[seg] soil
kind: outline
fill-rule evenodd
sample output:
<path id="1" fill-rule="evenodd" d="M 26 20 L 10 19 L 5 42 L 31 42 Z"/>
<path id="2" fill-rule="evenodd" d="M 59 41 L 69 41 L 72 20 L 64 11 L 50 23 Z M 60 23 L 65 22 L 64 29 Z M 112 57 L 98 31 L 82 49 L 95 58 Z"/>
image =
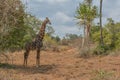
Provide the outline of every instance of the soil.
<path id="1" fill-rule="evenodd" d="M 48 51 L 42 51 L 41 50 L 40 67 L 36 67 L 35 62 L 36 64 L 36 53 L 35 51 L 31 51 L 30 54 L 28 61 L 28 65 L 27 67 L 23 67 L 23 51 L 11 53 L 10 56 L 8 53 L 8 55 L 10 58 L 10 60 L 8 60 L 8 64 L 4 64 L 6 63 L 4 61 L 0 62 L 3 64 L 0 64 L 0 80 L 90 80 L 94 79 L 100 76 L 96 76 L 100 73 L 102 73 L 102 71 L 105 71 L 109 73 L 111 73 L 115 76 L 113 76 L 114 80 L 120 80 L 120 56 L 107 56 L 99 57 L 101 56 L 86 58 L 79 58 L 77 57 L 78 53 L 77 54 L 77 49 L 72 48 L 72 49 L 67 50 L 58 52 Z M 104 79 L 107 80 L 109 79 Z M 96 80 L 98 80 L 97 78 Z M 112 78 L 111 80 L 113 80 Z"/>

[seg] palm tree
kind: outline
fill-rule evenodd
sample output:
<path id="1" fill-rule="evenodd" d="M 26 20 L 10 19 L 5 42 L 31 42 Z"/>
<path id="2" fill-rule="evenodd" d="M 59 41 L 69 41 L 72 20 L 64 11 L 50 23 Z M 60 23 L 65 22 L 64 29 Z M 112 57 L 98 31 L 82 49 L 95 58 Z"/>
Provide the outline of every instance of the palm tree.
<path id="1" fill-rule="evenodd" d="M 100 0 L 100 41 L 101 45 L 104 45 L 103 39 L 102 28 L 102 1 L 104 0 Z"/>

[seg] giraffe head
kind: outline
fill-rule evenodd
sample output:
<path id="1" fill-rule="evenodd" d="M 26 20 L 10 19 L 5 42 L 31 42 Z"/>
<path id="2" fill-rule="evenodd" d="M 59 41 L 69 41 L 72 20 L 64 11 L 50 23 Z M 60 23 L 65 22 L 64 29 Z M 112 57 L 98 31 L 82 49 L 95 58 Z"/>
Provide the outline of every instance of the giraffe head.
<path id="1" fill-rule="evenodd" d="M 47 21 L 45 22 L 51 25 L 51 22 L 47 16 L 45 20 Z"/>

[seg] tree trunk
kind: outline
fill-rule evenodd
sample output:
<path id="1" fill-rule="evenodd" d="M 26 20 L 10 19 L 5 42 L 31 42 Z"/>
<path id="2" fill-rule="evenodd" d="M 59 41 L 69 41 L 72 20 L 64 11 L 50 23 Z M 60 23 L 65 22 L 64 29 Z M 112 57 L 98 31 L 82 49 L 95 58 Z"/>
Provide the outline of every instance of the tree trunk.
<path id="1" fill-rule="evenodd" d="M 102 28 L 102 0 L 100 0 L 100 44 L 103 45 L 104 45 L 103 39 Z"/>
<path id="2" fill-rule="evenodd" d="M 84 35 L 82 39 L 82 47 L 81 47 L 82 49 L 85 45 L 85 40 L 86 34 L 85 27 L 85 23 L 84 26 Z"/>

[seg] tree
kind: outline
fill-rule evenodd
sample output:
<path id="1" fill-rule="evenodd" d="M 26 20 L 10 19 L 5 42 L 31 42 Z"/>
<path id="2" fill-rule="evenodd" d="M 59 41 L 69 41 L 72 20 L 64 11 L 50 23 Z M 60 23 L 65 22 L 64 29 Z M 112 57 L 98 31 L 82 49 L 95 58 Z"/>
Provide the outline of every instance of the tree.
<path id="1" fill-rule="evenodd" d="M 83 25 L 84 25 L 84 35 L 83 45 L 86 45 L 84 43 L 88 43 L 87 44 L 89 43 L 90 34 L 90 30 L 92 22 L 97 16 L 97 7 L 96 6 L 92 6 L 91 2 L 92 4 L 92 0 L 85 0 L 84 2 L 79 4 L 79 7 L 77 7 L 76 14 L 75 18 L 79 20 L 78 24 Z M 90 2 L 87 2 L 88 1 Z"/>
<path id="2" fill-rule="evenodd" d="M 12 29 L 16 27 L 20 27 L 23 26 L 24 20 L 23 22 L 24 14 L 24 9 L 22 4 L 20 0 L 0 0 L 0 34 L 5 35 L 9 34 L 9 33 Z"/>
<path id="3" fill-rule="evenodd" d="M 25 31 L 26 27 L 24 25 L 24 18 L 25 14 L 23 5 L 21 1 L 19 0 L 0 0 L 0 49 L 3 50 L 14 48 L 17 48 L 22 46 L 21 43 L 22 45 L 22 40 L 25 34 Z"/>
<path id="4" fill-rule="evenodd" d="M 28 41 L 32 41 L 33 37 L 34 39 L 36 35 L 39 31 L 39 29 L 41 25 L 42 21 L 38 19 L 34 16 L 30 15 L 32 14 L 27 14 L 26 12 L 26 16 L 24 18 L 24 25 L 27 27 L 25 31 L 26 31 L 26 35 L 24 37 L 24 42 Z"/>
<path id="5" fill-rule="evenodd" d="M 25 13 L 27 14 L 26 15 L 24 19 L 25 25 L 29 26 L 31 28 L 37 33 L 39 30 L 40 25 L 41 27 L 42 21 L 38 19 L 34 16 L 30 14 Z"/>

